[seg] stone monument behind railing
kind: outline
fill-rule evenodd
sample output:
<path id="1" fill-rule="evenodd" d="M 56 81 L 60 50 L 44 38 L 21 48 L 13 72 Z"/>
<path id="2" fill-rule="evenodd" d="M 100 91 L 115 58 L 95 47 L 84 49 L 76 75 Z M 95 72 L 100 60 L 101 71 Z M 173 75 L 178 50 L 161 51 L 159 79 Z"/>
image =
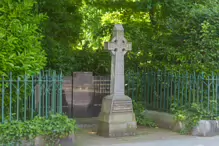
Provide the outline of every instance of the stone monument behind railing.
<path id="1" fill-rule="evenodd" d="M 110 95 L 105 96 L 103 99 L 102 103 L 101 112 L 99 116 L 99 120 L 97 134 L 101 136 L 110 137 L 124 136 L 135 135 L 135 133 L 137 126 L 131 98 L 125 95 L 125 90 L 124 85 L 125 87 L 124 78 L 124 55 L 125 55 L 127 51 L 131 51 L 132 46 L 131 43 L 127 42 L 127 41 L 124 36 L 124 30 L 122 25 L 115 25 L 113 31 L 113 38 L 111 42 L 105 43 L 105 49 L 109 51 L 110 51 L 112 57 L 111 64 L 111 82 Z"/>

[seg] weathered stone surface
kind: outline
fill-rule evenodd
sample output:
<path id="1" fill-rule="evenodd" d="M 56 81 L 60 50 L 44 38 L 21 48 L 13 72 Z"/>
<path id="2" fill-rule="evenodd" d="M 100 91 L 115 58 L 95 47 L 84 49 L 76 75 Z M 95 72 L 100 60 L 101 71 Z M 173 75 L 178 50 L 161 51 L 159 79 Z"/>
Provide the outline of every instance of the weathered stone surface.
<path id="1" fill-rule="evenodd" d="M 92 102 L 93 98 L 93 76 L 92 72 L 74 72 L 73 75 L 73 102 L 72 100 L 73 106 L 73 113 L 74 117 L 92 117 L 92 110 L 93 106 Z"/>
<path id="2" fill-rule="evenodd" d="M 185 126 L 182 123 L 174 120 L 174 116 L 171 114 L 163 112 L 152 111 L 150 110 L 146 110 L 145 113 L 143 113 L 147 118 L 151 119 L 156 123 L 158 127 L 168 129 L 175 131 L 179 131 Z"/>
<path id="3" fill-rule="evenodd" d="M 132 101 L 128 100 L 114 100 L 113 103 L 112 109 L 112 113 L 121 112 L 119 113 L 124 112 L 133 112 Z"/>
<path id="4" fill-rule="evenodd" d="M 143 113 L 146 117 L 152 119 L 158 126 L 158 127 L 172 130 L 177 132 L 183 129 L 186 126 L 181 122 L 179 122 L 175 120 L 173 115 L 168 113 L 154 111 L 146 110 L 145 113 Z M 208 137 L 212 136 L 219 135 L 219 121 L 215 120 L 200 120 L 196 127 L 191 131 L 193 136 L 201 136 Z"/>
<path id="5" fill-rule="evenodd" d="M 219 135 L 219 121 L 215 120 L 202 120 L 200 121 L 199 121 L 198 125 L 193 129 L 192 134 L 192 135 L 197 136 L 202 136 L 206 137 L 211 136 Z"/>
<path id="6" fill-rule="evenodd" d="M 111 42 L 109 42 L 105 43 L 105 49 L 109 51 L 110 51 L 112 57 L 111 64 L 111 82 L 110 95 L 109 95 L 105 97 L 104 98 L 102 102 L 101 112 L 99 116 L 99 123 L 97 133 L 99 135 L 109 137 L 116 137 L 123 136 L 134 135 L 136 130 L 137 126 L 135 118 L 135 115 L 133 111 L 132 102 L 131 98 L 130 98 L 124 94 L 125 87 L 124 86 L 124 56 L 126 52 L 131 50 L 132 44 L 128 42 L 127 41 L 124 36 L 124 30 L 122 26 L 123 25 L 115 25 L 113 31 L 113 38 Z"/>
<path id="7" fill-rule="evenodd" d="M 102 104 L 101 112 L 99 116 L 98 130 L 97 133 L 98 135 L 108 137 L 113 137 L 126 136 L 135 135 L 135 133 L 137 126 L 135 118 L 135 113 L 134 115 L 132 104 L 129 103 L 133 101 L 127 96 L 125 96 L 115 97 L 115 95 L 109 95 L 104 98 Z M 117 106 L 116 111 L 115 110 L 114 106 Z"/>
<path id="8" fill-rule="evenodd" d="M 128 42 L 124 36 L 124 31 L 123 26 L 118 24 L 119 25 L 115 25 L 113 31 L 113 40 L 112 38 L 111 42 L 105 42 L 105 50 L 106 50 L 110 51 L 112 59 L 111 62 L 111 94 L 117 94 L 124 95 L 124 56 L 128 50 L 129 51 L 130 51 L 132 47 L 132 43 Z"/>

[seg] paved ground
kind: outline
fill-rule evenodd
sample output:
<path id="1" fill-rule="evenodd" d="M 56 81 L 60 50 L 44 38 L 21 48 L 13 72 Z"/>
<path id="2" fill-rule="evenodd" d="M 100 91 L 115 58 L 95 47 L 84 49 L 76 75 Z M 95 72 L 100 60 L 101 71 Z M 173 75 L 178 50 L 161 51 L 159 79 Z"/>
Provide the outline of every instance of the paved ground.
<path id="1" fill-rule="evenodd" d="M 219 136 L 211 138 L 189 138 L 183 139 L 167 140 L 159 140 L 147 142 L 134 143 L 118 144 L 102 145 L 105 146 L 218 146 L 219 144 Z"/>
<path id="2" fill-rule="evenodd" d="M 138 126 L 137 132 L 136 136 L 125 137 L 115 138 L 107 138 L 101 137 L 96 135 L 96 130 L 95 128 L 91 128 L 81 129 L 76 135 L 76 139 L 77 143 L 76 146 L 219 146 L 219 136 L 217 137 L 211 137 L 207 138 L 201 137 L 197 137 L 181 135 L 177 133 L 168 130 L 157 128 L 150 128 L 140 127 Z M 87 119 L 84 121 L 79 121 L 84 123 L 85 122 L 89 121 L 89 124 L 95 123 L 95 119 Z"/>
<path id="3" fill-rule="evenodd" d="M 116 146 L 126 146 L 121 144 L 133 143 L 150 142 L 150 141 L 161 140 L 180 139 L 190 138 L 190 136 L 186 136 L 180 135 L 177 133 L 172 132 L 167 130 L 156 128 L 158 129 L 150 128 L 139 127 L 137 131 L 137 132 L 136 136 L 125 137 L 115 138 L 107 138 L 101 137 L 96 135 L 95 129 L 83 129 L 79 131 L 76 135 L 77 142 L 77 146 L 109 146 L 117 144 L 120 144 Z"/>
<path id="4" fill-rule="evenodd" d="M 147 128 L 139 127 L 137 131 L 137 135 L 135 136 L 116 138 L 107 138 L 101 137 L 96 135 L 95 130 L 96 129 L 84 129 L 78 132 L 76 139 L 77 139 L 77 145 L 75 146 L 219 146 L 219 136 L 217 137 L 207 137 L 209 138 L 201 137 L 196 137 L 190 136 L 180 135 L 177 133 L 162 129 L 157 128 L 159 129 Z"/>

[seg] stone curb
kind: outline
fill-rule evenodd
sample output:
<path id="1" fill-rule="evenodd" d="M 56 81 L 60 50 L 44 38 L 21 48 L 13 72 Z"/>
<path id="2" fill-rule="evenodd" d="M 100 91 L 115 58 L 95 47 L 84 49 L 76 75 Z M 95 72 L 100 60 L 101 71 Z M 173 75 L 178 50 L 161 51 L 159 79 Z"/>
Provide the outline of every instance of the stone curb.
<path id="1" fill-rule="evenodd" d="M 194 136 L 198 136 L 209 137 L 219 135 L 219 121 L 217 120 L 202 120 L 200 121 L 199 121 L 198 125 L 193 129 L 192 134 Z"/>
<path id="2" fill-rule="evenodd" d="M 173 115 L 168 113 L 154 111 L 148 110 L 146 110 L 143 114 L 148 118 L 152 119 L 157 125 L 158 127 L 166 129 L 169 129 L 175 132 L 178 132 L 184 128 L 184 124 L 180 122 L 175 121 Z M 209 137 L 219 135 L 219 121 L 217 120 L 200 120 L 197 126 L 191 132 L 193 136 L 198 136 Z"/>

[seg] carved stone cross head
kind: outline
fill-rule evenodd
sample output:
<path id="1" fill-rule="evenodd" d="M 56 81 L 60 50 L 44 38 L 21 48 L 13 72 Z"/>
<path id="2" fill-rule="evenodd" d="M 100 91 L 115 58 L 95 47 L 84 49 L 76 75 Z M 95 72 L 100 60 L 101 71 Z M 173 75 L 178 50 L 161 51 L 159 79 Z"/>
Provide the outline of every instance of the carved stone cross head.
<path id="1" fill-rule="evenodd" d="M 111 42 L 105 42 L 104 46 L 105 50 L 106 50 L 110 51 L 114 56 L 117 53 L 121 53 L 126 54 L 127 51 L 131 51 L 132 47 L 132 43 L 131 42 L 127 42 L 126 38 L 124 36 L 124 29 L 122 25 L 120 24 L 116 24 L 113 29 L 113 40 L 112 38 Z"/>

